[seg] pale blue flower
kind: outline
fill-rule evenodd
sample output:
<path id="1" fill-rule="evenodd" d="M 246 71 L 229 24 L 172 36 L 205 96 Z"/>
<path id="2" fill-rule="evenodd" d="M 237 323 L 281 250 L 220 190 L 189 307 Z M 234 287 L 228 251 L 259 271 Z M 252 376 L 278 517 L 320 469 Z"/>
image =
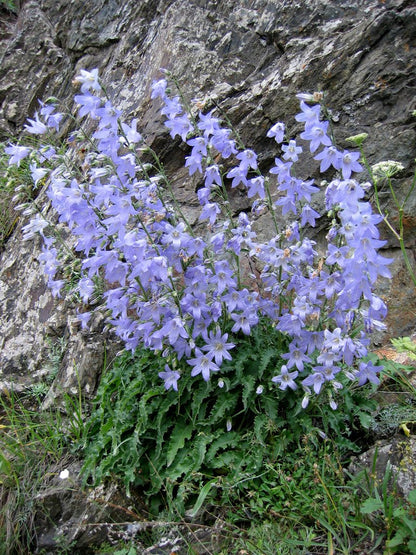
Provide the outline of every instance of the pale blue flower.
<path id="1" fill-rule="evenodd" d="M 171 370 L 167 363 L 165 366 L 165 371 L 159 372 L 158 376 L 164 381 L 164 386 L 166 390 L 173 389 L 174 391 L 178 391 L 178 385 L 177 383 L 180 378 L 180 372 Z"/>
<path id="2" fill-rule="evenodd" d="M 289 372 L 289 371 L 286 365 L 282 365 L 280 374 L 272 378 L 272 382 L 278 383 L 281 390 L 286 390 L 288 387 L 293 390 L 297 390 L 297 385 L 294 380 L 298 377 L 298 371 Z"/>

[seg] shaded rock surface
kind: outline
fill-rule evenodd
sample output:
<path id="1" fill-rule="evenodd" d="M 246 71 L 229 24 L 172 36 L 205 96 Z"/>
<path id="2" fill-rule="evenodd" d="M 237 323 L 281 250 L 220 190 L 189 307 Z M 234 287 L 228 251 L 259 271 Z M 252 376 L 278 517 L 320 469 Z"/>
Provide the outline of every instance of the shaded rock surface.
<path id="1" fill-rule="evenodd" d="M 397 434 L 388 439 L 377 441 L 375 445 L 369 450 L 358 457 L 351 465 L 350 470 L 356 472 L 366 468 L 369 477 L 370 475 L 375 481 L 376 486 L 380 488 L 388 468 L 390 469 L 390 474 L 391 480 L 389 484 L 390 488 L 396 490 L 398 494 L 407 497 L 410 491 L 416 489 L 416 437 L 413 435 L 407 437 L 401 434 Z"/>
<path id="2" fill-rule="evenodd" d="M 91 553 L 92 546 L 99 546 L 104 543 L 115 545 L 118 541 L 128 540 L 129 535 L 126 531 L 130 523 L 135 520 L 136 515 L 128 508 L 132 502 L 114 483 L 106 487 L 101 486 L 87 490 L 81 486 L 81 482 L 79 477 L 80 465 L 76 462 L 69 462 L 65 469 L 68 473 L 68 478 L 60 479 L 58 469 L 49 468 L 48 476 L 43 483 L 41 488 L 31 501 L 35 509 L 35 526 L 37 531 L 36 548 L 35 553 L 61 553 L 65 551 L 71 553 Z M 119 525 L 114 522 L 124 523 Z"/>

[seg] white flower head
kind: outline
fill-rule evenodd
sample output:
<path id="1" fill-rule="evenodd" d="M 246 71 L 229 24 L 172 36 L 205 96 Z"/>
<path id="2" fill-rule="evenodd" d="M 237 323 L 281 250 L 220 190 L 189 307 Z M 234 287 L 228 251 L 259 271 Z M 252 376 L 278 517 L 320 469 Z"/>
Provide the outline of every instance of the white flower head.
<path id="1" fill-rule="evenodd" d="M 68 479 L 69 475 L 69 471 L 68 469 L 64 469 L 64 470 L 60 472 L 59 477 L 62 480 Z"/>
<path id="2" fill-rule="evenodd" d="M 385 160 L 387 161 L 382 161 L 372 166 L 371 168 L 373 175 L 377 178 L 391 177 L 397 173 L 404 169 L 404 165 L 399 162 L 391 160 Z"/>

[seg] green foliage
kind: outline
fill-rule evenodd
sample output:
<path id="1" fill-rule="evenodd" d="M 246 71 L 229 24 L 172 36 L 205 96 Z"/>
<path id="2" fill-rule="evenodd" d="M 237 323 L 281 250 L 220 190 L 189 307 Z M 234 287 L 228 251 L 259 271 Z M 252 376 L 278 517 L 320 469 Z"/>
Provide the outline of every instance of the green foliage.
<path id="1" fill-rule="evenodd" d="M 410 337 L 404 337 L 398 338 L 391 339 L 392 345 L 396 348 L 398 352 L 406 353 L 409 358 L 416 360 L 416 343 L 412 341 Z"/>
<path id="2" fill-rule="evenodd" d="M 381 374 L 382 383 L 379 389 L 381 391 L 387 390 L 396 392 L 401 394 L 401 397 L 406 400 L 406 402 L 414 403 L 416 399 L 416 389 L 411 379 L 411 375 L 414 371 L 416 369 L 412 366 L 401 364 L 391 360 L 384 359 L 380 361 L 383 365 L 383 370 Z"/>
<path id="3" fill-rule="evenodd" d="M 271 523 L 274 537 L 269 538 L 270 546 L 274 545 L 275 551 L 268 548 L 267 553 L 305 553 L 318 547 L 323 551 L 326 545 L 336 545 L 336 553 L 351 554 L 355 547 L 372 534 L 371 529 L 361 521 L 352 487 L 343 471 L 336 443 L 328 440 L 317 447 L 306 438 L 296 450 L 289 453 L 280 463 L 267 466 L 263 475 L 252 481 L 248 496 L 249 502 L 240 501 L 242 505 L 235 507 L 234 519 L 241 514 L 242 508 L 254 523 L 264 522 L 265 518 Z M 259 525 L 252 525 L 249 537 L 257 549 L 264 548 L 265 542 L 263 526 L 261 540 L 258 536 Z"/>
<path id="4" fill-rule="evenodd" d="M 309 553 L 332 553 L 336 554 L 369 553 L 381 548 L 384 555 L 415 553 L 416 523 L 416 490 L 412 490 L 405 499 L 398 495 L 392 468 L 388 465 L 385 474 L 380 481 L 375 474 L 375 460 L 372 472 L 364 471 L 352 477 L 344 470 L 336 442 L 327 440 L 316 448 L 306 437 L 304 442 L 277 463 L 266 465 L 263 473 L 251 480 L 245 498 L 230 497 L 226 506 L 230 508 L 226 518 L 227 523 L 236 525 L 249 519 L 251 527 L 237 539 L 235 535 L 222 553 L 237 554 L 244 548 L 250 553 L 274 554 Z"/>
<path id="5" fill-rule="evenodd" d="M 18 9 L 14 0 L 0 0 L 0 8 L 2 7 L 14 13 L 18 13 Z"/>
<path id="6" fill-rule="evenodd" d="M 0 397 L 0 412 L 1 416 L 0 433 L 0 553 L 31 553 L 36 534 L 34 526 L 35 517 L 42 509 L 35 504 L 39 494 L 46 488 L 45 477 L 59 472 L 60 467 L 64 462 L 73 438 L 67 431 L 62 415 L 57 411 L 40 411 L 38 406 L 33 406 L 33 395 L 20 398 L 12 392 L 3 391 Z"/>
<path id="7" fill-rule="evenodd" d="M 165 391 L 158 376 L 166 361 L 149 351 L 140 349 L 134 354 L 125 353 L 117 359 L 114 365 L 102 378 L 87 431 L 88 439 L 85 455 L 84 476 L 97 483 L 112 477 L 121 479 L 128 491 L 131 487 L 140 487 L 147 496 L 153 513 L 157 514 L 168 503 L 181 514 L 188 510 L 193 511 L 201 505 L 201 494 L 206 502 L 217 503 L 229 498 L 229 493 L 243 499 L 254 476 L 261 475 L 268 464 L 276 464 L 299 446 L 305 437 L 317 448 L 325 435 L 337 436 L 340 452 L 345 453 L 357 448 L 348 436 L 359 423 L 360 414 L 368 414 L 375 406 L 369 401 L 366 388 L 355 391 L 345 388 L 339 397 L 339 410 L 333 411 L 325 399 L 319 397 L 304 410 L 299 407 L 303 391 L 281 391 L 270 381 L 283 363 L 278 354 L 284 347 L 285 337 L 264 323 L 253 330 L 252 336 L 243 336 L 232 361 L 224 364 L 220 379 L 207 381 L 192 379 L 184 364 L 177 391 Z M 257 389 L 260 383 L 267 384 L 260 394 Z"/>
<path id="8" fill-rule="evenodd" d="M 369 497 L 361 504 L 360 511 L 367 519 L 368 524 L 374 528 L 380 530 L 385 540 L 385 548 L 384 555 L 392 555 L 398 553 L 403 554 L 407 553 L 416 554 L 416 490 L 411 490 L 406 499 L 402 499 L 397 496 L 396 485 L 391 466 L 388 464 L 381 484 L 378 484 L 374 478 L 367 476 L 368 493 Z"/>
<path id="9" fill-rule="evenodd" d="M 42 369 L 42 377 L 41 381 L 35 382 L 29 386 L 26 392 L 26 397 L 32 397 L 36 403 L 41 404 L 41 403 L 47 394 L 59 370 L 59 367 L 65 352 L 66 346 L 66 342 L 65 338 L 59 338 L 53 341 L 50 339 L 48 340 L 50 347 L 44 367 Z M 66 403 L 70 402 L 69 397 L 66 402 Z"/>
<path id="10" fill-rule="evenodd" d="M 42 492 L 48 488 L 48 478 L 58 475 L 73 458 L 73 453 L 81 443 L 84 430 L 82 397 L 72 398 L 68 395 L 64 396 L 68 417 L 64 416 L 59 409 L 41 410 L 40 405 L 41 398 L 31 389 L 24 394 L 18 395 L 11 391 L 2 390 L 0 397 L 0 554 L 31 553 L 36 542 L 35 520 L 42 515 L 49 519 L 49 514 L 43 514 L 45 509 L 37 500 L 42 498 Z M 58 345 L 57 351 L 53 350 L 51 356 L 57 356 L 60 350 Z"/>

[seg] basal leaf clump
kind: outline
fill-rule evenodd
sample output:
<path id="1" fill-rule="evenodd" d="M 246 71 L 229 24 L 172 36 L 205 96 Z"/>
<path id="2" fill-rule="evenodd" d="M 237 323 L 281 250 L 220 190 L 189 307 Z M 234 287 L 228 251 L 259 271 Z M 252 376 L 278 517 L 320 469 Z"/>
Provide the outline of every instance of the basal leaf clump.
<path id="1" fill-rule="evenodd" d="M 177 516 L 193 508 L 204 486 L 211 484 L 204 500 L 219 506 L 228 499 L 247 501 L 245 497 L 265 471 L 266 465 L 275 465 L 286 458 L 287 454 L 300 450 L 305 441 L 318 447 L 325 436 L 335 436 L 341 453 L 354 451 L 356 447 L 347 437 L 356 426 L 362 415 L 368 415 L 375 405 L 366 398 L 369 389 L 361 388 L 355 393 L 345 388 L 340 403 L 341 411 L 333 411 L 327 403 L 319 404 L 319 398 L 312 400 L 306 411 L 300 407 L 298 391 L 287 389 L 277 396 L 271 378 L 282 363 L 278 347 L 282 335 L 262 320 L 250 336 L 244 336 L 232 361 L 225 361 L 220 379 L 195 381 L 186 370 L 186 361 L 179 363 L 183 376 L 178 382 L 178 389 L 166 391 L 157 376 L 161 361 L 151 350 L 137 349 L 134 354 L 126 352 L 102 378 L 88 427 L 85 453 L 84 478 L 92 483 L 99 483 L 106 479 L 115 478 L 121 480 L 127 489 L 138 488 L 147 496 L 149 509 L 153 515 L 158 515 L 162 508 L 168 506 Z M 260 359 L 256 355 L 263 347 L 269 355 Z"/>

